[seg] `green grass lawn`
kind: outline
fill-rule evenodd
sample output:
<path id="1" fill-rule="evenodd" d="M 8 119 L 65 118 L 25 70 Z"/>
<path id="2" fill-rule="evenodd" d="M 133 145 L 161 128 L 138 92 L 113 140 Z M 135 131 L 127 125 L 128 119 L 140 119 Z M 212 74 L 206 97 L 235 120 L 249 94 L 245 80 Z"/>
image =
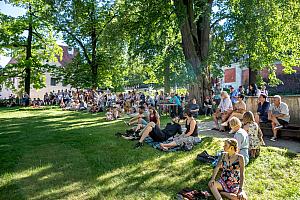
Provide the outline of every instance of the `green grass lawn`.
<path id="1" fill-rule="evenodd" d="M 124 130 L 127 126 L 121 121 L 106 122 L 103 114 L 94 114 L 63 111 L 56 109 L 33 111 L 19 111 L 15 109 L 0 109 L 0 199 L 106 199 L 174 199 L 178 191 L 187 187 L 206 190 L 208 181 L 212 171 L 211 165 L 198 163 L 195 159 L 197 154 L 205 150 L 212 154 L 221 149 L 223 144 L 220 139 L 206 137 L 192 152 L 183 152 L 167 153 L 158 151 L 146 145 L 141 149 L 137 150 L 133 149 L 134 142 L 121 139 L 114 136 L 115 132 Z M 281 149 L 264 147 L 260 157 L 250 163 L 246 170 L 246 190 L 250 199 L 264 199 L 268 200 L 285 199 L 300 199 L 300 157 Z M 164 124 L 169 120 L 163 119 Z"/>

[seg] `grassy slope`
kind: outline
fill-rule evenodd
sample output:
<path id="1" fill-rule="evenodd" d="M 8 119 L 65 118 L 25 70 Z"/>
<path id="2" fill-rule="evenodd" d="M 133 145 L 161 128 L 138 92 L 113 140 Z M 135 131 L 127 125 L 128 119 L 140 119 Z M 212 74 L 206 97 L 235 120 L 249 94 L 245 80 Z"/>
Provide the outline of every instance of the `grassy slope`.
<path id="1" fill-rule="evenodd" d="M 188 187 L 207 189 L 206 185 L 213 169 L 208 165 L 198 163 L 195 159 L 196 155 L 206 149 L 211 155 L 222 147 L 221 141 L 213 138 L 207 138 L 191 152 L 184 152 L 166 153 L 153 149 L 146 145 L 140 151 L 132 148 L 133 142 L 114 137 L 114 133 L 126 129 L 125 124 L 120 121 L 106 122 L 102 114 L 93 115 L 88 113 L 72 112 L 65 112 L 58 110 L 30 111 L 16 111 L 12 109 L 0 109 L 0 199 L 172 199 L 179 190 Z M 275 148 L 263 148 L 261 157 L 250 163 L 246 170 L 246 190 L 251 199 L 300 199 L 299 187 L 300 183 L 300 158 L 286 151 Z"/>

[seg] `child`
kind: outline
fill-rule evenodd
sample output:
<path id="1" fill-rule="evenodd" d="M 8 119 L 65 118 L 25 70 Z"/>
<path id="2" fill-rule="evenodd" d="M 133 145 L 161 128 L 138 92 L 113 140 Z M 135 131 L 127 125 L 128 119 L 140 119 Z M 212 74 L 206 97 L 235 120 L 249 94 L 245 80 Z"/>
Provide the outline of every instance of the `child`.
<path id="1" fill-rule="evenodd" d="M 243 122 L 244 124 L 243 129 L 247 131 L 249 136 L 249 150 L 250 156 L 251 158 L 255 158 L 259 156 L 260 151 L 260 147 L 261 145 L 265 145 L 263 139 L 263 135 L 261 130 L 258 125 L 255 121 L 253 113 L 250 110 L 243 115 Z"/>
<path id="2" fill-rule="evenodd" d="M 112 107 L 109 107 L 106 114 L 106 119 L 110 121 L 114 119 L 113 116 L 113 111 Z"/>
<path id="3" fill-rule="evenodd" d="M 119 117 L 119 110 L 117 106 L 114 106 L 112 111 L 113 117 L 113 119 L 118 119 Z"/>

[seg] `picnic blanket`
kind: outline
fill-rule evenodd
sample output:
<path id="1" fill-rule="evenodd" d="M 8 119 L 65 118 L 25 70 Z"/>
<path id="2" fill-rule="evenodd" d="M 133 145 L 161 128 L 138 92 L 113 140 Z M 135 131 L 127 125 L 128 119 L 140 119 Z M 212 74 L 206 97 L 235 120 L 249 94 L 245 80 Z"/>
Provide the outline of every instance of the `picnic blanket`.
<path id="1" fill-rule="evenodd" d="M 163 144 L 169 143 L 173 141 L 173 137 L 172 137 L 167 140 L 163 142 L 158 142 L 152 141 L 154 140 L 150 137 L 146 137 L 144 141 L 151 146 L 156 149 L 161 150 L 160 145 L 160 143 L 165 143 Z M 178 151 L 183 149 L 179 146 L 175 146 L 177 147 L 170 148 L 167 150 L 165 151 L 168 152 L 173 152 Z M 200 142 L 202 141 L 200 137 L 199 139 L 195 144 L 194 142 L 194 146 L 200 143 L 202 143 Z"/>

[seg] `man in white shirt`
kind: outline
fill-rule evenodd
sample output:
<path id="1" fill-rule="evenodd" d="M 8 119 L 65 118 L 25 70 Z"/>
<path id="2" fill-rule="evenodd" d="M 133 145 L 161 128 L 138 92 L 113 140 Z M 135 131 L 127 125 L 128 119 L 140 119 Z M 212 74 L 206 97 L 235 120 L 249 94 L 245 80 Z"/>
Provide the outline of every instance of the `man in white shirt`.
<path id="1" fill-rule="evenodd" d="M 222 91 L 221 94 L 221 101 L 216 111 L 213 115 L 214 123 L 215 121 L 215 128 L 214 126 L 213 130 L 218 130 L 222 132 L 224 131 L 224 127 L 219 128 L 218 120 L 221 119 L 223 123 L 224 122 L 226 121 L 232 112 L 233 110 L 233 106 L 228 94 L 226 91 Z"/>
<path id="2" fill-rule="evenodd" d="M 288 124 L 290 120 L 289 109 L 287 104 L 281 101 L 281 97 L 279 95 L 275 95 L 274 98 L 274 103 L 272 103 L 269 109 L 268 116 L 269 120 L 271 120 L 273 135 L 273 137 L 269 140 L 274 141 L 278 140 L 277 139 L 277 133 L 278 129 L 280 129 L 288 125 Z"/>

